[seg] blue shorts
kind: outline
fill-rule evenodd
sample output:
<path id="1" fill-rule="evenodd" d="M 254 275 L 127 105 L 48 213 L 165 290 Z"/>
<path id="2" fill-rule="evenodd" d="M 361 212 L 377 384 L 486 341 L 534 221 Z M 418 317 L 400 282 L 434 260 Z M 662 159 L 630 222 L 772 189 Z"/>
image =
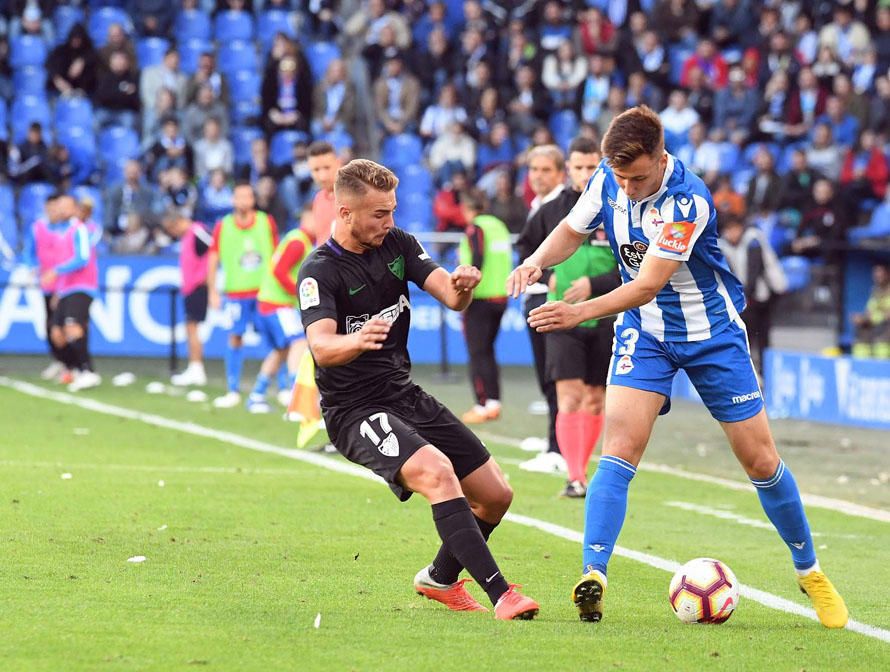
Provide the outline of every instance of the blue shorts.
<path id="1" fill-rule="evenodd" d="M 224 309 L 229 321 L 228 333 L 239 336 L 243 336 L 246 331 L 249 324 L 253 324 L 255 329 L 258 330 L 257 321 L 258 315 L 256 298 L 238 298 L 226 297 Z"/>
<path id="2" fill-rule="evenodd" d="M 271 348 L 278 350 L 285 349 L 292 343 L 303 337 L 303 330 L 300 318 L 295 308 L 281 308 L 267 315 L 259 314 L 258 319 L 259 331 Z"/>
<path id="3" fill-rule="evenodd" d="M 658 393 L 667 397 L 661 415 L 669 411 L 673 378 L 679 369 L 684 370 L 713 417 L 721 422 L 737 422 L 753 417 L 764 407 L 762 395 L 750 356 L 746 331 L 735 322 L 710 339 L 694 342 L 661 342 L 648 334 L 635 328 L 616 324 L 614 344 L 607 385 L 619 385 Z"/>

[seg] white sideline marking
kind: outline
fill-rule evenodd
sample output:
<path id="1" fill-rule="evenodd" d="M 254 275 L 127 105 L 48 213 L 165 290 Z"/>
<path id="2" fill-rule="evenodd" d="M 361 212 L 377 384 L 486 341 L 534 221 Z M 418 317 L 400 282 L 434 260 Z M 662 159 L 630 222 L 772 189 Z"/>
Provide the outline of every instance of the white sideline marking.
<path id="1" fill-rule="evenodd" d="M 665 505 L 680 509 L 714 517 L 726 520 L 731 520 L 745 526 L 774 531 L 775 528 L 770 524 L 760 520 L 753 519 L 728 511 L 687 502 L 675 501 L 665 501 Z M 812 536 L 818 536 L 816 532 Z"/>
<path id="2" fill-rule="evenodd" d="M 807 506 L 825 509 L 856 517 L 864 518 L 881 522 L 890 522 L 890 511 L 865 506 L 843 500 L 805 493 L 801 493 L 802 502 Z M 716 485 L 737 491 L 756 492 L 752 484 L 714 476 L 688 471 L 667 465 L 655 463 L 643 462 L 637 467 L 638 471 L 645 471 L 666 474 L 682 478 Z M 516 447 L 520 445 L 520 440 L 484 431 L 474 431 L 480 438 L 487 441 L 492 441 Z M 498 457 L 499 461 L 514 464 L 524 461 Z"/>
<path id="3" fill-rule="evenodd" d="M 160 416 L 111 405 L 91 399 L 48 390 L 32 384 L 0 376 L 0 385 L 34 397 L 46 399 L 96 412 L 138 421 L 150 425 L 213 439 L 263 453 L 279 455 L 337 472 L 383 483 L 381 479 L 371 472 L 354 464 L 318 454 L 280 447 L 229 432 L 208 428 L 195 423 L 178 421 Z M 741 584 L 740 591 L 745 597 L 770 608 L 817 621 L 814 610 L 775 595 Z M 545 532 L 554 536 L 579 544 L 583 544 L 583 535 L 575 530 L 527 516 L 508 512 L 505 517 L 509 521 Z M 675 572 L 681 565 L 676 562 L 616 545 L 614 552 L 619 555 L 667 572 Z M 890 644 L 890 631 L 850 619 L 845 629 L 886 642 Z"/>
<path id="4" fill-rule="evenodd" d="M 74 463 L 61 462 L 0 460 L 0 467 L 51 468 L 63 468 L 73 471 L 83 470 L 153 472 L 168 473 L 202 473 L 248 475 L 301 475 L 306 472 L 297 469 L 238 467 L 205 466 L 201 467 L 125 464 Z"/>

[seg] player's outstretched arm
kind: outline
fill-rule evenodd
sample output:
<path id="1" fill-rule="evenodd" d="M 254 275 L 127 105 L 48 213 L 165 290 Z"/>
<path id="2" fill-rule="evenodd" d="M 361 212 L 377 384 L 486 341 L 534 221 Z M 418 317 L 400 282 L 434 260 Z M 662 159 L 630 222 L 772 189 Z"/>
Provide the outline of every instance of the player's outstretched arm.
<path id="1" fill-rule="evenodd" d="M 219 262 L 219 253 L 212 249 L 207 252 L 207 258 L 208 270 L 207 275 L 208 301 L 211 308 L 217 310 L 221 307 L 221 301 L 217 286 L 217 270 Z"/>
<path id="2" fill-rule="evenodd" d="M 549 302 L 531 311 L 528 320 L 530 326 L 540 332 L 549 332 L 572 328 L 585 321 L 617 314 L 649 303 L 669 281 L 682 262 L 646 255 L 636 278 L 604 295 L 576 304 L 570 304 L 563 301 Z"/>
<path id="3" fill-rule="evenodd" d="M 481 280 L 481 272 L 477 268 L 467 265 L 460 265 L 450 274 L 442 268 L 435 269 L 426 279 L 422 288 L 448 308 L 457 311 L 461 311 L 467 308 L 473 299 L 473 290 Z"/>
<path id="4" fill-rule="evenodd" d="M 335 319 L 324 318 L 310 324 L 306 332 L 309 346 L 317 366 L 323 368 L 335 367 L 347 364 L 365 352 L 382 349 L 390 330 L 390 323 L 378 318 L 367 320 L 359 331 L 348 334 L 338 334 Z"/>
<path id="5" fill-rule="evenodd" d="M 538 281 L 542 273 L 542 269 L 554 266 L 565 260 L 573 254 L 587 237 L 571 228 L 567 221 L 563 220 L 548 236 L 534 252 L 516 268 L 512 271 L 507 280 L 507 294 L 517 298 L 530 285 Z"/>

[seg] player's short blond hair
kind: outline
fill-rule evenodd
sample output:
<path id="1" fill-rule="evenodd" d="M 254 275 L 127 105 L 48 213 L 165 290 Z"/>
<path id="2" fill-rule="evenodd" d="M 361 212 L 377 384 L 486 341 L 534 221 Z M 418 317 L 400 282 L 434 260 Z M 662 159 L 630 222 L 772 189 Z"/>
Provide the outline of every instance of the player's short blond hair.
<path id="1" fill-rule="evenodd" d="M 360 196 L 365 195 L 369 189 L 384 192 L 389 192 L 395 190 L 399 182 L 398 177 L 388 168 L 368 159 L 353 159 L 338 170 L 334 187 L 335 197 L 339 198 L 346 193 Z"/>
<path id="2" fill-rule="evenodd" d="M 538 145 L 529 150 L 526 161 L 530 164 L 533 159 L 541 157 L 552 161 L 558 171 L 565 171 L 565 157 L 561 149 L 556 144 L 548 144 L 546 145 Z"/>
<path id="3" fill-rule="evenodd" d="M 664 150 L 664 130 L 659 116 L 649 106 L 641 105 L 622 112 L 612 120 L 603 138 L 601 145 L 603 155 L 611 166 L 620 168 L 628 166 L 641 156 L 660 156 Z"/>

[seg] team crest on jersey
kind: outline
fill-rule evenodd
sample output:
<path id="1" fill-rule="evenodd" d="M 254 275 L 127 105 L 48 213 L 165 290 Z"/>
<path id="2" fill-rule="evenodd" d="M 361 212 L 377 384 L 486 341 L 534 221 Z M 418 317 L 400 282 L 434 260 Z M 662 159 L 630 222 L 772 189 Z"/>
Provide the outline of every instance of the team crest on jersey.
<path id="1" fill-rule="evenodd" d="M 657 241 L 658 248 L 662 250 L 679 254 L 683 254 L 688 250 L 695 227 L 693 223 L 689 222 L 671 222 L 664 225 Z"/>
<path id="2" fill-rule="evenodd" d="M 624 244 L 620 246 L 619 253 L 625 266 L 634 270 L 639 270 L 641 264 L 649 246 L 640 241 L 634 241 L 630 244 Z"/>
<path id="3" fill-rule="evenodd" d="M 369 319 L 369 314 L 366 313 L 360 316 L 347 316 L 345 325 L 346 333 L 351 334 L 360 331 L 365 322 Z"/>
<path id="4" fill-rule="evenodd" d="M 659 210 L 655 208 L 650 208 L 649 213 L 650 222 L 653 227 L 661 227 L 664 225 L 664 221 L 661 215 Z"/>
<path id="5" fill-rule="evenodd" d="M 320 295 L 317 281 L 311 277 L 306 277 L 300 284 L 299 289 L 301 311 L 312 307 L 320 305 Z"/>
<path id="6" fill-rule="evenodd" d="M 615 375 L 624 375 L 629 373 L 633 370 L 634 366 L 630 355 L 623 355 L 616 364 L 615 369 Z"/>
<path id="7" fill-rule="evenodd" d="M 404 280 L 405 270 L 405 263 L 404 258 L 401 254 L 392 261 L 388 263 L 388 267 L 391 272 L 400 280 Z"/>

